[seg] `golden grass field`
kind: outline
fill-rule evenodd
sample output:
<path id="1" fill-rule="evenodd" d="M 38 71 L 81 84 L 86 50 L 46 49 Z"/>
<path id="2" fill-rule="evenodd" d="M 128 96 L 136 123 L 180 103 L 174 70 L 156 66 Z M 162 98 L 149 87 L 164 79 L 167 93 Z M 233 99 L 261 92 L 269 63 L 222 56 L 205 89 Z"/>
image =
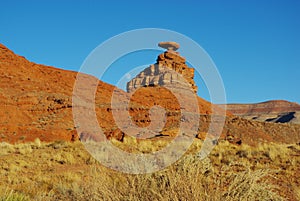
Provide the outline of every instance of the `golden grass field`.
<path id="1" fill-rule="evenodd" d="M 36 138 L 35 142 L 15 144 L 0 143 L 0 200 L 10 201 L 19 200 L 133 200 L 209 200 L 300 200 L 300 144 L 262 144 L 256 147 L 251 147 L 247 145 L 233 145 L 226 141 L 220 141 L 208 157 L 202 160 L 197 157 L 196 153 L 201 148 L 202 142 L 196 139 L 188 151 L 179 161 L 163 170 L 149 174 L 133 175 L 115 171 L 105 167 L 92 158 L 80 142 L 69 143 L 61 141 L 45 143 Z M 149 152 L 160 149 L 169 143 L 165 140 L 147 141 L 137 141 L 131 138 L 125 138 L 125 142 L 114 142 L 115 145 L 125 150 L 129 150 L 133 152 Z"/>

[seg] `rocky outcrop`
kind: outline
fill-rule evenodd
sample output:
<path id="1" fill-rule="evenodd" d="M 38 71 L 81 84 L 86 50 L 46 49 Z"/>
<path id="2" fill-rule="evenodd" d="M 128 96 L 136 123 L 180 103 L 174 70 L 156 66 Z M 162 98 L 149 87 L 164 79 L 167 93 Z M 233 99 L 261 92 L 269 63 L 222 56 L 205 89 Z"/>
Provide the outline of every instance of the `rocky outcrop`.
<path id="1" fill-rule="evenodd" d="M 181 56 L 178 52 L 174 52 L 179 48 L 179 44 L 172 42 L 160 42 L 159 46 L 167 49 L 167 51 L 159 55 L 155 64 L 151 65 L 138 74 L 137 76 L 127 83 L 127 91 L 132 92 L 141 87 L 158 86 L 162 86 L 180 89 L 184 90 L 189 89 L 196 93 L 197 91 L 197 87 L 194 81 L 194 69 L 187 66 L 185 58 Z"/>

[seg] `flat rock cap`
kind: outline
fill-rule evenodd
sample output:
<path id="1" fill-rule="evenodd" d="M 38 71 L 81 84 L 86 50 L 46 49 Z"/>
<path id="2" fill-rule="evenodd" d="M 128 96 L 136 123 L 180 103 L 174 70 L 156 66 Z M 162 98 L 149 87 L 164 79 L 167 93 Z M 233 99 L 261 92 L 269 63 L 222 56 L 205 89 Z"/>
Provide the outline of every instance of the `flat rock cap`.
<path id="1" fill-rule="evenodd" d="M 175 50 L 179 49 L 180 45 L 178 43 L 170 41 L 166 42 L 160 42 L 158 45 L 159 47 L 169 50 L 177 51 Z"/>

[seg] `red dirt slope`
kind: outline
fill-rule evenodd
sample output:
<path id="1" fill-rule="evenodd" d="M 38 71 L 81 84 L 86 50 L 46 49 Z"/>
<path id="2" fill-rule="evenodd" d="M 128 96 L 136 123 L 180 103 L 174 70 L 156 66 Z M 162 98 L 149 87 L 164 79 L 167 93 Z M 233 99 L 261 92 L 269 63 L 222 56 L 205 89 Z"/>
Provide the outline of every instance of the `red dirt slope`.
<path id="1" fill-rule="evenodd" d="M 71 140 L 75 132 L 72 113 L 72 98 L 73 86 L 78 72 L 67 71 L 48 66 L 36 64 L 27 60 L 23 57 L 15 54 L 0 43 L 0 137 L 0 141 L 18 142 L 19 141 L 31 141 L 39 137 L 42 141 L 62 140 Z M 96 104 L 99 105 L 96 109 L 102 128 L 107 131 L 107 135 L 114 135 L 115 130 L 115 126 L 110 109 L 110 103 L 111 95 L 115 87 L 99 80 L 98 85 L 96 99 Z M 174 107 L 173 99 L 167 98 L 168 94 L 160 93 L 158 99 L 163 105 L 167 105 L 170 109 Z M 198 99 L 202 112 L 206 114 L 210 113 L 210 104 L 202 99 Z M 136 101 L 138 106 L 149 104 L 143 100 L 148 95 L 144 95 L 142 99 Z M 132 110 L 134 114 L 139 113 L 140 109 L 133 106 Z M 128 96 L 126 92 L 116 89 L 121 94 Z M 89 79 L 95 79 L 91 76 L 85 76 Z"/>

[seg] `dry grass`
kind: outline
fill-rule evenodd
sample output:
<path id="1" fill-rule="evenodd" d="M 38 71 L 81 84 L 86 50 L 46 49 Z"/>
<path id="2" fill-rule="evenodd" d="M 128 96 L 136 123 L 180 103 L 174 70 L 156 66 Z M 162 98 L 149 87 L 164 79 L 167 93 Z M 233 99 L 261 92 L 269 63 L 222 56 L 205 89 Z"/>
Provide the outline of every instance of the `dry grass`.
<path id="1" fill-rule="evenodd" d="M 296 145 L 270 144 L 263 144 L 257 147 L 252 147 L 245 145 L 238 146 L 230 144 L 226 141 L 220 142 L 208 157 L 203 160 L 198 159 L 197 154 L 202 145 L 202 141 L 196 140 L 186 154 L 176 163 L 161 171 L 149 174 L 134 175 L 118 172 L 104 167 L 91 157 L 80 142 L 72 143 L 62 142 L 44 143 L 37 140 L 31 143 L 12 145 L 5 143 L 0 143 L 0 200 L 121 200 L 227 200 L 298 200 L 300 195 L 299 187 L 300 147 Z M 167 141 L 162 140 L 152 141 L 139 141 L 129 138 L 124 143 L 112 142 L 117 146 L 125 150 L 133 152 L 152 152 L 160 149 L 167 145 Z"/>
<path id="2" fill-rule="evenodd" d="M 30 198 L 28 196 L 21 194 L 23 193 L 14 192 L 13 190 L 9 191 L 5 190 L 7 191 L 2 191 L 3 194 L 0 196 L 0 200 L 3 201 L 30 201 Z"/>

